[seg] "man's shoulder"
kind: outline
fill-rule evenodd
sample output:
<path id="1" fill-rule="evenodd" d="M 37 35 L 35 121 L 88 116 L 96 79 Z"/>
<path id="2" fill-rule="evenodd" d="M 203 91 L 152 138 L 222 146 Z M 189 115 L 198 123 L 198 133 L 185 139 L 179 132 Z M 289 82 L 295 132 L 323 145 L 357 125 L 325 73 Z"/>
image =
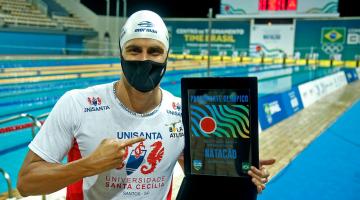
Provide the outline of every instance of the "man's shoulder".
<path id="1" fill-rule="evenodd" d="M 101 102 L 105 99 L 107 99 L 107 96 L 110 91 L 112 87 L 112 83 L 105 83 L 107 84 L 102 84 L 91 86 L 86 88 L 78 89 L 73 89 L 66 92 L 61 98 L 62 101 L 73 102 L 77 104 L 87 104 L 89 101 L 91 105 L 93 101 L 94 102 Z"/>
<path id="2" fill-rule="evenodd" d="M 67 92 L 68 93 L 70 94 L 67 94 L 75 97 L 79 96 L 94 95 L 100 95 L 105 93 L 110 89 L 111 89 L 113 83 L 105 83 L 107 84 L 102 84 L 91 86 L 86 88 L 78 89 L 73 89 Z"/>

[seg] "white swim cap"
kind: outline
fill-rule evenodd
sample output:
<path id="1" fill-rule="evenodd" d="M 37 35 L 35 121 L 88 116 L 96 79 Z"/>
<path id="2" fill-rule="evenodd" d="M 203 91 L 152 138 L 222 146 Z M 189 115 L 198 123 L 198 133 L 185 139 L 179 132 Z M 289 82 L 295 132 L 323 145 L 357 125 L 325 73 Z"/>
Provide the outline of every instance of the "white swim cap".
<path id="1" fill-rule="evenodd" d="M 158 40 L 164 44 L 166 51 L 169 47 L 169 40 L 168 31 L 166 26 L 164 22 L 159 15 L 151 11 L 146 10 L 142 10 L 136 12 L 129 17 L 126 22 L 122 29 L 120 36 L 120 46 L 121 50 L 122 50 L 126 42 L 132 39 L 139 38 L 148 38 Z"/>

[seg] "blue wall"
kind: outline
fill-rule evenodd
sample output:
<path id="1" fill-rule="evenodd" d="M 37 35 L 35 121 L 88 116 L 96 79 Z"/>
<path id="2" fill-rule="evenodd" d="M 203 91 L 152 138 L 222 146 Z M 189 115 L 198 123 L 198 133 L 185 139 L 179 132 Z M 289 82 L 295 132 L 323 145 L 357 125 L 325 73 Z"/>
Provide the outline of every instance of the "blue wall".
<path id="1" fill-rule="evenodd" d="M 83 48 L 82 40 L 83 36 L 75 36 L 60 34 L 34 33 L 16 32 L 0 32 L 0 54 L 64 54 L 64 48 Z M 74 54 L 74 53 L 78 54 L 82 52 L 78 50 L 77 52 L 71 51 L 68 53 Z"/>
<path id="2" fill-rule="evenodd" d="M 67 36 L 66 39 L 67 54 L 81 54 L 83 49 L 83 42 L 82 44 L 83 37 L 81 36 Z"/>

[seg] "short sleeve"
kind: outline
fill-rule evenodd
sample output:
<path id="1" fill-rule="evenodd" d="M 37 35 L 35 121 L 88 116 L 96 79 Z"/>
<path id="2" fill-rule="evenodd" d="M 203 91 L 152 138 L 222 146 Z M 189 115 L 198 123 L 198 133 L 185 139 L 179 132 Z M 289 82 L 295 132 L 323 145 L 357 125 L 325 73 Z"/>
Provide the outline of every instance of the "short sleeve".
<path id="1" fill-rule="evenodd" d="M 55 163 L 60 163 L 73 145 L 74 135 L 76 131 L 80 124 L 79 109 L 76 109 L 76 101 L 74 101 L 74 92 L 70 91 L 65 93 L 57 102 L 53 108 L 45 122 L 38 133 L 33 140 L 29 145 L 29 147 L 32 151 L 43 159 L 48 162 Z"/>

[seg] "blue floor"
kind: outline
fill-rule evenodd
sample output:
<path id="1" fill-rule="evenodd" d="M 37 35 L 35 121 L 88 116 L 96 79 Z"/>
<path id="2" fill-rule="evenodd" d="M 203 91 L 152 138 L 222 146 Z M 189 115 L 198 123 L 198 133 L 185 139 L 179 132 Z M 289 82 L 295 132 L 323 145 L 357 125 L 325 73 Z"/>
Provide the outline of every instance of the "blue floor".
<path id="1" fill-rule="evenodd" d="M 346 112 L 330 127 L 326 130 L 315 140 L 300 154 L 284 169 L 269 182 L 264 192 L 258 196 L 258 200 L 352 200 L 360 200 L 360 147 L 360 100 Z"/>

